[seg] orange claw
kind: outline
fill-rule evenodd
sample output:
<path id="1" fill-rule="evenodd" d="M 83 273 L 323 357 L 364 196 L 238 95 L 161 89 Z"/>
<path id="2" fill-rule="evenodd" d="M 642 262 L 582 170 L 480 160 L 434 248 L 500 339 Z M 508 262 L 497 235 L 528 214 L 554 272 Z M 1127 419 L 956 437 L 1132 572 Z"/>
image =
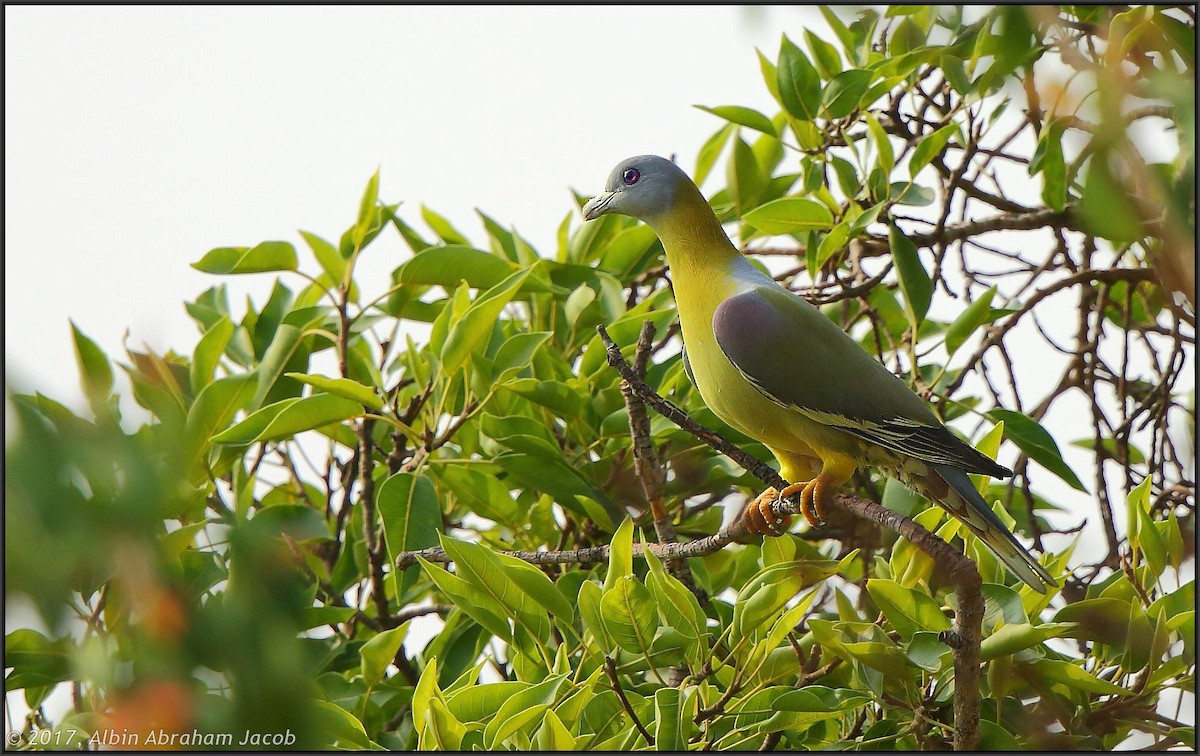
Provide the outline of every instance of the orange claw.
<path id="1" fill-rule="evenodd" d="M 833 494 L 832 481 L 823 472 L 810 481 L 794 483 L 786 487 L 780 494 L 781 499 L 799 492 L 801 511 L 810 524 L 815 527 L 822 525 L 825 521 L 825 516 L 829 503 L 829 497 Z"/>
<path id="2" fill-rule="evenodd" d="M 759 535 L 780 535 L 786 531 L 791 521 L 789 515 L 779 519 L 772 509 L 772 504 L 778 499 L 783 498 L 775 488 L 769 487 L 761 493 L 747 505 L 743 516 L 748 532 Z"/>

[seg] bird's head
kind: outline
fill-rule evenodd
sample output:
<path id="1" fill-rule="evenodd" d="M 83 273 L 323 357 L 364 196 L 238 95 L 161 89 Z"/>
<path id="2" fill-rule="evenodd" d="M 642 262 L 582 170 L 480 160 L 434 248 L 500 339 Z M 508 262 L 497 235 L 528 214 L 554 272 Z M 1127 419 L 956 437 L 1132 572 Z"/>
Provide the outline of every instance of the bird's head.
<path id="1" fill-rule="evenodd" d="M 581 211 L 585 220 L 592 220 L 606 214 L 615 213 L 631 216 L 653 227 L 657 225 L 656 221 L 665 216 L 680 199 L 681 192 L 699 193 L 694 184 L 684 171 L 667 159 L 653 155 L 643 155 L 627 159 L 618 164 L 609 175 L 603 192 L 588 202 Z"/>

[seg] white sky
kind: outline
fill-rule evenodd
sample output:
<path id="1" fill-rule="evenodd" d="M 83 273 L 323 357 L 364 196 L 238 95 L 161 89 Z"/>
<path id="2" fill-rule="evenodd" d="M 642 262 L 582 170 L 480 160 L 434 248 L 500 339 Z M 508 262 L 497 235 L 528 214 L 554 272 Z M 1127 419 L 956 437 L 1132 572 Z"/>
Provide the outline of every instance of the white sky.
<path id="1" fill-rule="evenodd" d="M 568 186 L 587 194 L 599 190 L 611 167 L 628 155 L 673 152 L 691 170 L 698 148 L 723 122 L 691 105 L 742 104 L 775 112 L 761 78 L 754 46 L 775 58 L 782 29 L 800 37 L 804 23 L 825 32 L 825 23 L 813 8 L 532 8 L 313 7 L 169 8 L 5 7 L 5 377 L 18 392 L 35 389 L 82 409 L 68 318 L 113 356 L 126 361 L 121 341 L 129 328 L 131 348 L 190 352 L 199 336 L 182 303 L 222 280 L 229 281 L 235 314 L 242 312 L 244 291 L 264 303 L 272 275 L 217 279 L 188 267 L 210 249 L 282 238 L 297 245 L 304 266 L 317 270 L 296 231 L 302 227 L 334 241 L 353 222 L 362 188 L 377 166 L 382 172 L 380 198 L 403 204 L 401 217 L 419 225 L 421 203 L 447 216 L 476 244 L 487 244 L 473 207 L 517 228 L 545 255 L 552 253 L 557 224 L 574 208 Z M 399 241 L 370 250 L 361 283 L 367 291 L 381 291 L 405 252 Z"/>

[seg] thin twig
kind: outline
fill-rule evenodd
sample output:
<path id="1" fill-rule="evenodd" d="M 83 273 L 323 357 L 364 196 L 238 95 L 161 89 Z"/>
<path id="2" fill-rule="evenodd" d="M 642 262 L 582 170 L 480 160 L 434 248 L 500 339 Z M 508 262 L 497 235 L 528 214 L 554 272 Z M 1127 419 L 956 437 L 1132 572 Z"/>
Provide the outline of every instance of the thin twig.
<path id="1" fill-rule="evenodd" d="M 629 715 L 637 729 L 645 739 L 648 745 L 655 746 L 655 739 L 646 729 L 632 708 L 621 685 L 618 677 L 615 663 L 610 656 L 606 655 L 604 669 L 611 682 L 612 688 L 617 695 L 625 711 Z"/>

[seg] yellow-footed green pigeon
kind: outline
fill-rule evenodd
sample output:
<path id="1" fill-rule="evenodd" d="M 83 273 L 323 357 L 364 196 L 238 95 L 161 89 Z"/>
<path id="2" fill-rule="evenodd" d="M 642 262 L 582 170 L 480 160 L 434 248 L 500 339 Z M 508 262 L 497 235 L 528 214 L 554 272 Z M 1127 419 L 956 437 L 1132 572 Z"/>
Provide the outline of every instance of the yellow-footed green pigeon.
<path id="1" fill-rule="evenodd" d="M 730 241 L 707 201 L 685 172 L 664 157 L 644 155 L 624 160 L 611 172 L 603 192 L 584 205 L 583 214 L 588 221 L 609 213 L 631 216 L 648 224 L 661 240 L 667 256 L 684 342 L 685 368 L 708 407 L 733 428 L 764 443 L 779 461 L 781 477 L 792 483 L 780 492 L 770 488 L 748 505 L 744 518 L 753 532 L 778 534 L 782 529 L 770 506 L 773 500 L 800 492 L 801 510 L 810 523 L 818 524 L 838 487 L 860 466 L 877 466 L 943 507 L 967 526 L 1017 576 L 1040 593 L 1055 581 L 1005 527 L 967 477 L 970 472 L 1004 479 L 1013 473 L 960 440 L 940 422 L 925 402 L 808 301 L 785 288 L 752 264 Z"/>

